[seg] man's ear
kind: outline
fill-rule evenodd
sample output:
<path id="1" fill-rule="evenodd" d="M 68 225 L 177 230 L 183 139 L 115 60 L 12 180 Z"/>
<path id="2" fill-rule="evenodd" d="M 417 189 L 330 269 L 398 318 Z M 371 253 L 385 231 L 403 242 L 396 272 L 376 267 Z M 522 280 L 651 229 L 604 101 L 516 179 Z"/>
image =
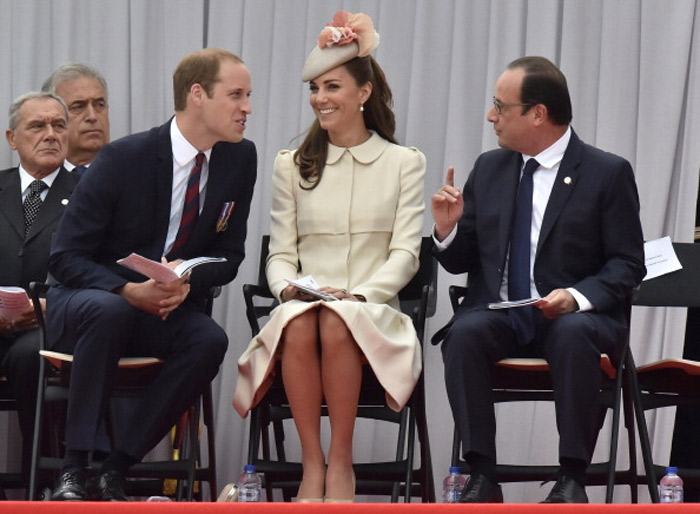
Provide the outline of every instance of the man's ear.
<path id="1" fill-rule="evenodd" d="M 206 95 L 206 91 L 203 88 L 199 83 L 195 83 L 190 87 L 189 95 L 191 99 L 195 105 L 200 105 Z"/>
<path id="2" fill-rule="evenodd" d="M 535 104 L 531 109 L 534 115 L 533 119 L 536 125 L 540 125 L 546 121 L 549 117 L 548 115 L 548 111 L 547 107 L 543 104 Z"/>
<path id="3" fill-rule="evenodd" d="M 15 136 L 14 131 L 10 129 L 6 129 L 6 139 L 10 147 L 14 150 L 16 150 L 15 140 L 14 142 Z"/>

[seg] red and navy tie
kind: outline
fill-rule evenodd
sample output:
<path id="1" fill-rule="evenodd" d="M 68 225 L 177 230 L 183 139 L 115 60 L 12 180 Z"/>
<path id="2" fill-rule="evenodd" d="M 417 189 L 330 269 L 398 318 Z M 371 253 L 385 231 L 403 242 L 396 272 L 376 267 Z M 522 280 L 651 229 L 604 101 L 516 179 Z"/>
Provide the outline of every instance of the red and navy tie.
<path id="1" fill-rule="evenodd" d="M 205 157 L 204 153 L 199 152 L 196 157 L 194 165 L 192 169 L 188 180 L 182 216 L 178 232 L 172 248 L 169 254 L 172 255 L 186 243 L 193 231 L 199 215 L 199 187 L 202 168 Z"/>

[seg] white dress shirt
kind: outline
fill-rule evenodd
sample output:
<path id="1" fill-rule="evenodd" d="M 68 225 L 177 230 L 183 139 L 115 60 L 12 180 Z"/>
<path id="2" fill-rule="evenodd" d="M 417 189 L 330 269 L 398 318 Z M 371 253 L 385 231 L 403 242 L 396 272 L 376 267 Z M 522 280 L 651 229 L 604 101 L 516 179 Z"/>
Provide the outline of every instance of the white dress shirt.
<path id="1" fill-rule="evenodd" d="M 23 203 L 29 193 L 30 184 L 36 179 L 24 169 L 20 163 L 19 167 L 20 187 L 22 196 L 20 197 Z M 60 169 L 60 167 L 53 172 L 41 179 L 47 186 L 40 194 L 42 201 L 44 201 L 53 182 L 57 176 Z"/>

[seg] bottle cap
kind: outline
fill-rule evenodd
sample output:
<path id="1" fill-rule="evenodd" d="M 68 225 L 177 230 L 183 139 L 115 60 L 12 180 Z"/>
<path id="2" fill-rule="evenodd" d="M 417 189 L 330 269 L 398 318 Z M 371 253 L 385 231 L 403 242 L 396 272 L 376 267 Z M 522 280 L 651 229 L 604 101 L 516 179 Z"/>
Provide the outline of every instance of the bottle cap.
<path id="1" fill-rule="evenodd" d="M 461 473 L 461 468 L 458 466 L 451 466 L 449 469 L 450 474 L 457 473 Z"/>
<path id="2" fill-rule="evenodd" d="M 251 464 L 248 464 L 244 466 L 244 471 L 247 472 L 255 472 L 256 470 L 256 466 Z"/>
<path id="3" fill-rule="evenodd" d="M 666 468 L 666 472 L 668 473 L 672 473 L 677 474 L 678 470 L 678 468 L 674 466 L 670 466 Z"/>

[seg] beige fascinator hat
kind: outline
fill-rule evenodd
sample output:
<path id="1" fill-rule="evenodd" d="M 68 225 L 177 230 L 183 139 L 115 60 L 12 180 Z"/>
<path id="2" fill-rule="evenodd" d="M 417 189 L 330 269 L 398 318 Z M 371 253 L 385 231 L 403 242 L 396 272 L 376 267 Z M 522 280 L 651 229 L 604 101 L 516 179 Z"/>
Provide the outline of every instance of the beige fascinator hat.
<path id="1" fill-rule="evenodd" d="M 324 28 L 318 37 L 318 43 L 309 54 L 302 72 L 302 81 L 306 82 L 312 80 L 330 70 L 357 57 L 363 57 L 369 55 L 379 44 L 379 34 L 375 31 L 371 17 L 361 13 L 354 14 L 346 11 L 338 11 L 331 22 Z"/>

